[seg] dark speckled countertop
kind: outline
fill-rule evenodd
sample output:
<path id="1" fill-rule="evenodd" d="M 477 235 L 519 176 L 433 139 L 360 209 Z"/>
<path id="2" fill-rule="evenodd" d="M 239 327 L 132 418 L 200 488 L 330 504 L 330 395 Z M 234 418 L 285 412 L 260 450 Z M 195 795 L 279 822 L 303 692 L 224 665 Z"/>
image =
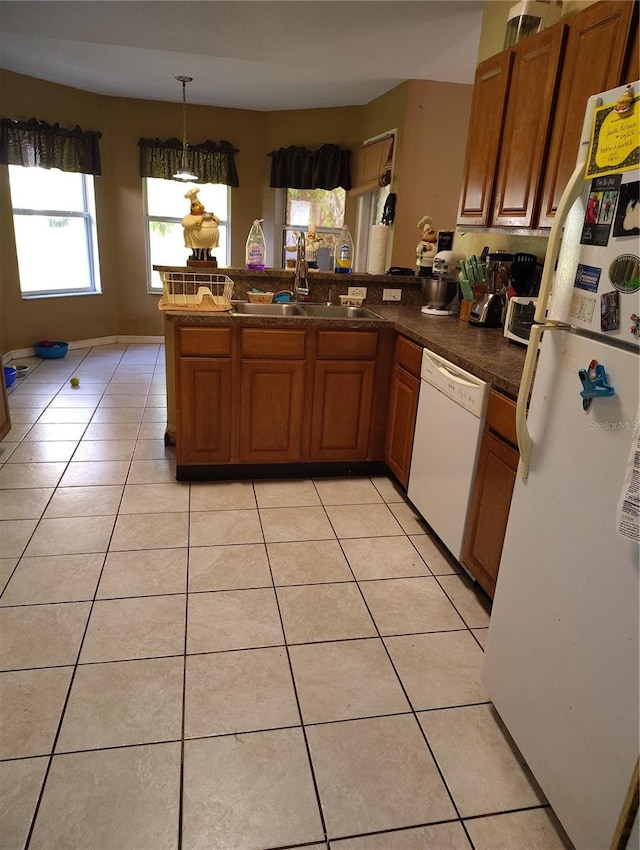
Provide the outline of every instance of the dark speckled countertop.
<path id="1" fill-rule="evenodd" d="M 457 317 L 441 316 L 429 316 L 422 313 L 419 307 L 376 304 L 371 307 L 376 313 L 394 323 L 396 330 L 417 343 L 427 348 L 480 378 L 491 383 L 491 387 L 516 400 L 524 363 L 526 348 L 505 339 L 501 329 L 480 328 L 461 321 Z"/>

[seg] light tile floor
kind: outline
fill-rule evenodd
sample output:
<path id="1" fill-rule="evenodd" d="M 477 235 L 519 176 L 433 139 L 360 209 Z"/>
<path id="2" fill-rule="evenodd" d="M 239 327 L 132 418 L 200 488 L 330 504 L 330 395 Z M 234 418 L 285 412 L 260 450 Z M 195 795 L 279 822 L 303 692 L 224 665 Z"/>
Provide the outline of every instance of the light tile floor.
<path id="1" fill-rule="evenodd" d="M 479 677 L 488 622 L 488 601 L 455 565 L 389 479 L 176 483 L 174 451 L 164 446 L 164 351 L 157 345 L 112 345 L 71 352 L 61 361 L 26 360 L 31 371 L 9 391 L 13 428 L 0 447 L 0 682 L 0 843 L 4 849 L 127 850 L 259 850 L 300 847 L 350 850 L 560 850 L 569 846 L 533 778 L 498 720 Z M 80 389 L 70 389 L 70 376 L 80 376 Z"/>

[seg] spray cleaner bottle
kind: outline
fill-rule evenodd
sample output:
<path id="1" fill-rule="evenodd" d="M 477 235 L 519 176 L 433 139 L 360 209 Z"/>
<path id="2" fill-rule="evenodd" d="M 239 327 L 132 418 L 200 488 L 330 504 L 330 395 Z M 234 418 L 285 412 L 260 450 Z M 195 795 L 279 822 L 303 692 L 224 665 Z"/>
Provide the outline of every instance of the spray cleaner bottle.
<path id="1" fill-rule="evenodd" d="M 246 244 L 246 269 L 261 270 L 265 268 L 266 260 L 266 243 L 264 233 L 261 226 L 263 219 L 254 220 L 249 232 Z"/>

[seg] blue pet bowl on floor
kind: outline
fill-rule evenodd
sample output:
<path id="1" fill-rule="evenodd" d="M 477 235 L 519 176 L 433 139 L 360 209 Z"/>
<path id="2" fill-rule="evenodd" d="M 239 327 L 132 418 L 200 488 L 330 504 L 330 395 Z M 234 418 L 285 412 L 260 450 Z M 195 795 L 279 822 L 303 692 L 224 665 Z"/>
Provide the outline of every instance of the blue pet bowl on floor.
<path id="1" fill-rule="evenodd" d="M 6 387 L 8 388 L 12 386 L 16 379 L 17 370 L 13 367 L 4 366 L 4 375 Z"/>
<path id="2" fill-rule="evenodd" d="M 57 359 L 62 358 L 67 354 L 68 348 L 68 343 L 59 341 L 42 341 L 33 345 L 35 353 L 40 357 L 46 359 Z"/>

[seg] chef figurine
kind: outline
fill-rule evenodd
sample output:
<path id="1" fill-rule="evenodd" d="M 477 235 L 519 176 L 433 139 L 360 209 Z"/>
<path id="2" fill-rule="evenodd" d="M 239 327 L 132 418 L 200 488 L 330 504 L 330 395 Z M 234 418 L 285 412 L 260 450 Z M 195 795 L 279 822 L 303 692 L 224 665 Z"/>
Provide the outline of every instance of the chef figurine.
<path id="1" fill-rule="evenodd" d="M 185 247 L 192 249 L 191 260 L 215 262 L 211 255 L 210 250 L 217 247 L 219 242 L 219 232 L 218 228 L 219 218 L 212 213 L 206 212 L 204 207 L 197 197 L 199 188 L 194 188 L 185 193 L 184 197 L 190 199 L 190 213 L 182 219 Z"/>
<path id="2" fill-rule="evenodd" d="M 308 231 L 305 238 L 305 257 L 308 267 L 316 269 L 318 268 L 317 259 L 317 254 L 318 248 L 322 246 L 324 239 L 316 234 L 315 230 L 315 226 L 310 224 Z"/>
<path id="3" fill-rule="evenodd" d="M 419 268 L 418 276 L 429 276 L 432 270 L 433 260 L 437 252 L 437 233 L 432 226 L 432 218 L 427 215 L 418 222 L 417 226 L 422 229 L 422 238 L 416 248 L 416 264 Z"/>

